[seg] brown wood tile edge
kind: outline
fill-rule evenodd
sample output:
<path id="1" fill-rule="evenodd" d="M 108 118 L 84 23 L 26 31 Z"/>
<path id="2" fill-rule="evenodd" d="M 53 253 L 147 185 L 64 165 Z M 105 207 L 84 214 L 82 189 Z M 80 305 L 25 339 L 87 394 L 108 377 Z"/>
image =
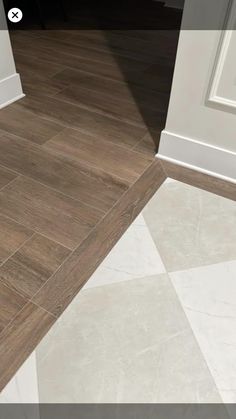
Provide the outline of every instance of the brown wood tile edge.
<path id="1" fill-rule="evenodd" d="M 152 196 L 166 179 L 164 172 L 159 160 L 155 159 L 151 165 L 120 199 L 97 226 L 91 232 L 84 241 L 73 253 L 62 266 L 45 284 L 32 300 L 26 304 L 13 320 L 0 335 L 0 391 L 2 390 L 45 335 L 56 320 L 62 313 L 89 278 L 136 217 Z"/>
<path id="2" fill-rule="evenodd" d="M 56 320 L 56 318 L 41 308 L 32 303 L 27 303 L 8 326 L 3 331 L 0 336 L 0 391 L 2 391 L 5 386 L 14 375 L 18 369 L 31 353 Z"/>
<path id="3" fill-rule="evenodd" d="M 210 175 L 202 173 L 196 170 L 187 168 L 178 164 L 162 160 L 161 159 L 161 164 L 166 174 L 166 176 L 190 185 L 196 187 L 232 200 L 236 200 L 236 185 L 232 182 L 226 180 L 220 179 Z"/>
<path id="4" fill-rule="evenodd" d="M 55 275 L 49 279 L 37 294 L 33 297 L 32 301 L 57 317 L 62 313 L 106 256 L 152 196 L 166 179 L 164 172 L 159 160 L 155 159 L 149 167 L 139 179 L 129 189 L 120 199 L 96 227 L 92 231 L 81 245 L 77 248 L 69 259 Z"/>

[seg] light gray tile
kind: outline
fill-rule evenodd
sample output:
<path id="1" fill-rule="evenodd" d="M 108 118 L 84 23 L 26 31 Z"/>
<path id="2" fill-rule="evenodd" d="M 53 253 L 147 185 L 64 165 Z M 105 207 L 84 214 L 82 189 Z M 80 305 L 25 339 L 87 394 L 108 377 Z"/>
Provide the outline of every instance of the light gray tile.
<path id="1" fill-rule="evenodd" d="M 171 278 L 189 321 L 218 388 L 225 403 L 236 403 L 236 261 L 229 262 L 177 272 L 170 274 Z"/>
<path id="2" fill-rule="evenodd" d="M 92 288 L 82 291 L 40 344 L 37 350 L 38 372 L 40 402 L 86 402 L 90 403 L 99 402 L 132 402 L 136 403 L 149 402 L 221 402 L 219 395 L 173 288 L 167 275 L 160 275 Z"/>
<path id="3" fill-rule="evenodd" d="M 165 269 L 160 256 L 142 215 L 139 215 L 111 251 L 86 284 L 84 288 L 88 288 L 142 277 L 155 274 L 164 273 Z"/>
<path id="4" fill-rule="evenodd" d="M 236 202 L 221 197 L 179 182 L 164 183 L 155 195 L 143 210 L 143 214 L 152 236 L 158 248 L 163 261 L 168 271 L 174 271 L 231 260 L 236 259 Z"/>

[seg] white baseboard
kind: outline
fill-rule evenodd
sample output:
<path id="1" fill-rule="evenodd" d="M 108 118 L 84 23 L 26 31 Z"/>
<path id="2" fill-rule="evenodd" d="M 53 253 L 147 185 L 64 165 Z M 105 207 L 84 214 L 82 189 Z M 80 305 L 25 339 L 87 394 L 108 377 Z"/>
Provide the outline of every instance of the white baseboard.
<path id="1" fill-rule="evenodd" d="M 2 80 L 0 80 L 0 109 L 1 109 L 19 99 L 25 96 L 23 93 L 22 88 L 20 77 L 18 73 L 16 73 Z"/>
<path id="2" fill-rule="evenodd" d="M 161 135 L 161 139 L 157 157 L 198 171 L 204 173 L 235 183 L 236 183 L 236 153 L 198 141 L 192 139 L 187 137 L 177 135 L 168 131 L 164 130 Z"/>

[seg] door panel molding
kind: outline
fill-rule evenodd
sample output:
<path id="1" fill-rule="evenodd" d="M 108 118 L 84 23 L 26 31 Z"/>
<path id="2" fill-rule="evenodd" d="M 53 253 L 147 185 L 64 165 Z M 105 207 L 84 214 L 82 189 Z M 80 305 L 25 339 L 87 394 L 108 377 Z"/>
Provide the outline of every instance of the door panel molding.
<path id="1" fill-rule="evenodd" d="M 236 70 L 234 73 L 234 60 L 233 51 L 235 51 L 236 41 L 236 34 L 234 30 L 236 21 L 236 1 L 230 0 L 226 15 L 226 21 L 225 25 L 226 29 L 222 31 L 221 38 L 214 65 L 210 82 L 210 88 L 207 94 L 207 105 L 217 107 L 229 112 L 236 112 Z"/>

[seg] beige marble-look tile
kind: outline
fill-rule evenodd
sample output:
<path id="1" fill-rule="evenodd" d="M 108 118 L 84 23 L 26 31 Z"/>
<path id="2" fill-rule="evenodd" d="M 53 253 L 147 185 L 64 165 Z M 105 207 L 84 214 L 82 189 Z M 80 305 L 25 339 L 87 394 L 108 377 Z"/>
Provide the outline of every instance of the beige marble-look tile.
<path id="1" fill-rule="evenodd" d="M 179 182 L 168 182 L 163 184 L 144 209 L 143 214 L 147 225 L 161 255 L 163 261 L 168 272 L 180 270 L 236 259 L 236 230 L 235 226 L 236 220 L 236 202 Z"/>
<path id="2" fill-rule="evenodd" d="M 148 276 L 165 272 L 165 269 L 159 254 L 142 215 L 141 213 L 131 225 L 88 281 L 84 288 L 88 288 L 126 280 Z"/>
<path id="3" fill-rule="evenodd" d="M 228 262 L 171 273 L 170 277 L 184 309 L 199 345 L 214 379 L 217 387 L 225 403 L 236 403 L 236 295 L 236 261 Z"/>
<path id="4" fill-rule="evenodd" d="M 82 291 L 40 344 L 36 350 L 39 386 L 39 399 L 41 403 L 53 402 L 76 403 L 112 402 L 116 403 L 129 402 L 138 403 L 147 402 L 184 402 L 189 403 L 200 402 L 221 402 L 212 377 L 207 367 L 168 277 L 165 273 L 156 276 L 87 289 Z"/>
<path id="5" fill-rule="evenodd" d="M 6 386 L 0 394 L 0 404 L 11 403 L 35 403 L 35 404 L 39 403 L 38 394 L 37 368 L 36 359 L 36 355 L 34 351 L 27 359 L 19 369 L 15 375 Z M 39 419 L 39 415 L 37 416 L 33 416 L 33 419 Z M 1 405 L 0 407 L 0 414 L 1 412 Z"/>

